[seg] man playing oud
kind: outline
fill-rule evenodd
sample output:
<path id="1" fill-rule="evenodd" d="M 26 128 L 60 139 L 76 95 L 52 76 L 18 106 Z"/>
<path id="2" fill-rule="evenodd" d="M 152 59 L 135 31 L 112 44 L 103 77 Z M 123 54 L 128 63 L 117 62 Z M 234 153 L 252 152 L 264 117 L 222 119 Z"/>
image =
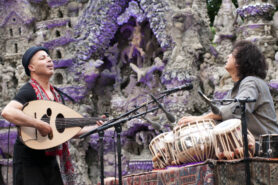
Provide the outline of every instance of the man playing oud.
<path id="1" fill-rule="evenodd" d="M 20 127 L 34 127 L 43 136 L 52 135 L 52 128 L 48 123 L 38 119 L 36 119 L 26 114 L 22 111 L 25 103 L 35 100 L 46 100 L 58 102 L 62 102 L 63 97 L 50 83 L 50 79 L 54 72 L 54 65 L 49 55 L 48 49 L 40 46 L 35 46 L 28 49 L 23 56 L 22 60 L 22 64 L 27 75 L 31 77 L 29 81 L 21 88 L 12 101 L 10 101 L 2 111 L 2 116 L 10 122 Z M 28 147 L 23 144 L 18 137 L 14 146 L 13 165 L 13 185 L 48 185 L 52 184 L 59 185 L 67 184 L 68 185 L 74 184 L 74 173 L 69 154 L 67 142 L 53 149 L 39 150 L 35 150 Z M 89 126 L 84 128 L 77 134 L 80 135 L 93 129 L 96 126 Z M 56 156 L 59 156 L 60 162 L 60 166 L 58 166 Z M 104 123 L 101 121 L 97 121 L 98 126 Z"/>

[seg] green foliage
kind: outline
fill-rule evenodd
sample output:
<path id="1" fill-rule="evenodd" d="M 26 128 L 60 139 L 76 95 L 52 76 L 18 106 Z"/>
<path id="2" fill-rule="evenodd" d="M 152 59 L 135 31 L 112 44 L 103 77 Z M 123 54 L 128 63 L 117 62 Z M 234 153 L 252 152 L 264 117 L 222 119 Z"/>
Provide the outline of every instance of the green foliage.
<path id="1" fill-rule="evenodd" d="M 206 0 L 207 4 L 208 14 L 210 19 L 211 25 L 213 25 L 214 19 L 218 12 L 222 2 L 222 0 Z"/>
<path id="2" fill-rule="evenodd" d="M 211 26 L 210 27 L 211 33 L 213 34 L 213 38 L 216 33 L 215 27 Z"/>
<path id="3" fill-rule="evenodd" d="M 216 30 L 215 32 L 215 27 L 211 26 L 210 28 L 212 33 L 215 34 Z"/>

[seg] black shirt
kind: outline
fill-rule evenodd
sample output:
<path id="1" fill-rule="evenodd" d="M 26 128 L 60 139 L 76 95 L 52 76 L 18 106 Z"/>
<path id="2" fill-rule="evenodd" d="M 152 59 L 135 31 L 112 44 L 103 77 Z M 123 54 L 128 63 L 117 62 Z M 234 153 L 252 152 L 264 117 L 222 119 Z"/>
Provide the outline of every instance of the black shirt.
<path id="1" fill-rule="evenodd" d="M 33 88 L 30 83 L 26 83 L 25 85 L 20 88 L 19 92 L 15 95 L 14 100 L 18 101 L 19 102 L 24 105 L 26 103 L 30 101 L 35 100 L 37 99 L 36 94 Z"/>
<path id="2" fill-rule="evenodd" d="M 58 164 L 55 156 L 48 156 L 45 154 L 45 150 L 35 150 L 30 148 L 26 146 L 21 142 L 18 137 L 14 146 L 13 165 L 13 185 L 47 185 L 52 184 L 57 185 L 61 185 L 63 184 Z M 19 91 L 15 96 L 14 99 L 24 105 L 26 103 L 30 101 L 37 100 L 37 97 L 35 91 L 30 83 L 26 83 Z"/>

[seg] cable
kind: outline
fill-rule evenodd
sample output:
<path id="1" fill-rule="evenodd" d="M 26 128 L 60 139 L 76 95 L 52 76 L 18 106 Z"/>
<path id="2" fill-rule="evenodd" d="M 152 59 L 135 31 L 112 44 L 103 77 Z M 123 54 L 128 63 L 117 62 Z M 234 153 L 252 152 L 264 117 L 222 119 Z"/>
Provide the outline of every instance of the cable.
<path id="1" fill-rule="evenodd" d="M 8 185 L 9 184 L 8 181 L 8 177 L 9 163 L 9 148 L 10 144 L 9 146 L 10 142 L 10 131 L 11 123 L 9 123 L 8 134 L 8 147 L 7 145 L 8 151 L 8 155 L 7 164 L 6 179 L 6 184 Z"/>
<path id="2" fill-rule="evenodd" d="M 113 145 L 114 155 L 115 159 L 114 157 L 115 170 L 114 168 L 115 175 L 114 173 L 115 182 L 116 182 L 117 172 L 117 156 L 116 147 L 116 143 L 115 138 L 116 132 L 114 129 L 114 135 L 112 136 L 113 142 L 114 140 Z"/>
<path id="3" fill-rule="evenodd" d="M 60 94 L 60 95 L 62 99 L 63 104 L 65 104 L 64 99 L 62 95 L 63 95 L 68 98 L 68 99 L 72 101 L 73 104 L 77 102 L 72 98 L 72 97 L 65 93 L 61 90 L 56 87 L 53 88 Z"/>

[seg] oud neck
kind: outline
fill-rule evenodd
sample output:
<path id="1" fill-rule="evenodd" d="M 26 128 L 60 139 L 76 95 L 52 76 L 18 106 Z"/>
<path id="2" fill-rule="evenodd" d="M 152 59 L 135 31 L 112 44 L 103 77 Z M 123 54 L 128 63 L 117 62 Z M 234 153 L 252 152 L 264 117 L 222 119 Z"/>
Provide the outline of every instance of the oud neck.
<path id="1" fill-rule="evenodd" d="M 82 127 L 90 125 L 95 125 L 96 123 L 99 119 L 93 118 L 64 118 L 63 117 L 64 121 L 59 121 L 60 119 L 56 120 L 60 123 L 55 123 L 58 124 L 62 124 L 65 128 L 76 127 Z"/>

